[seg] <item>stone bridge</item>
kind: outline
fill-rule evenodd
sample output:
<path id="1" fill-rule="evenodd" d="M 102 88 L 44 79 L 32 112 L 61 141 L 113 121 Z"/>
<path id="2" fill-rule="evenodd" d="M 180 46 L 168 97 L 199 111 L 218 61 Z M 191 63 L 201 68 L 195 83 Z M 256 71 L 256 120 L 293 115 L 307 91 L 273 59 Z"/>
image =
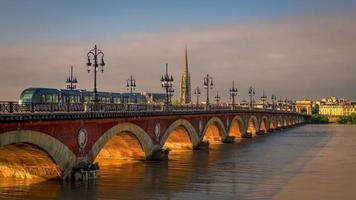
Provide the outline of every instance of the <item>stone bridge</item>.
<path id="1" fill-rule="evenodd" d="M 310 116 L 298 113 L 266 110 L 247 110 L 173 111 L 138 112 L 89 112 L 67 113 L 40 113 L 0 114 L 0 157 L 5 159 L 2 164 L 9 166 L 18 159 L 22 159 L 21 163 L 25 163 L 39 151 L 29 150 L 28 145 L 35 147 L 47 155 L 52 162 L 57 166 L 59 177 L 68 178 L 72 176 L 73 170 L 84 163 L 102 162 L 106 160 L 117 159 L 117 157 L 141 157 L 141 159 L 151 159 L 158 160 L 167 158 L 168 154 L 167 149 L 173 150 L 178 149 L 208 149 L 209 144 L 224 143 L 230 143 L 245 138 L 249 138 L 308 122 Z M 6 176 L 1 171 L 6 166 L 2 166 L 0 160 L 0 175 Z M 29 163 L 33 165 L 43 159 L 36 159 Z M 134 149 L 132 152 L 127 149 Z"/>

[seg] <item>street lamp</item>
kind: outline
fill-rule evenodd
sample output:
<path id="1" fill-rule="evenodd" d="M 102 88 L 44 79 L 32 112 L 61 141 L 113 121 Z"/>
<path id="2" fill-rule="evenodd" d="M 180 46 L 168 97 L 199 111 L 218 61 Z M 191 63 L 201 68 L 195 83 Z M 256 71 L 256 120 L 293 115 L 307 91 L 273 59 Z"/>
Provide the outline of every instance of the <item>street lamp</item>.
<path id="1" fill-rule="evenodd" d="M 199 98 L 201 94 L 200 88 L 198 87 L 197 86 L 194 92 L 195 97 L 196 95 L 197 100 L 196 101 L 196 105 L 199 106 Z"/>
<path id="2" fill-rule="evenodd" d="M 69 78 L 68 76 L 66 81 L 67 85 L 67 89 L 72 90 L 76 89 L 76 83 L 78 82 L 76 77 L 73 76 L 73 66 L 71 66 L 71 72 Z"/>
<path id="3" fill-rule="evenodd" d="M 275 94 L 272 94 L 271 98 L 272 102 L 272 110 L 275 110 L 275 106 L 276 98 L 277 98 Z"/>
<path id="4" fill-rule="evenodd" d="M 204 78 L 204 84 L 203 82 L 204 87 L 207 91 L 206 104 L 207 109 L 209 105 L 209 89 L 213 89 L 213 78 L 207 74 Z"/>
<path id="5" fill-rule="evenodd" d="M 218 92 L 218 90 L 215 97 L 216 104 L 219 105 L 220 99 L 221 101 L 221 97 Z"/>
<path id="6" fill-rule="evenodd" d="M 254 107 L 253 106 L 253 96 L 255 96 L 255 88 L 251 86 L 250 85 L 249 92 L 248 91 L 250 98 L 250 108 Z"/>
<path id="7" fill-rule="evenodd" d="M 127 79 L 127 85 L 126 83 L 127 90 L 129 90 L 132 95 L 132 91 L 135 90 L 136 86 L 136 82 L 134 78 L 133 78 L 131 75 L 129 79 Z"/>
<path id="8" fill-rule="evenodd" d="M 233 87 L 229 89 L 230 97 L 232 100 L 232 107 L 230 108 L 234 109 L 235 105 L 235 97 L 237 96 L 238 90 L 236 87 L 235 89 L 234 82 L 233 80 L 232 86 Z"/>
<path id="9" fill-rule="evenodd" d="M 160 81 L 161 81 L 161 87 L 164 88 L 165 88 L 166 94 L 165 105 L 170 105 L 171 103 L 171 96 L 173 96 L 173 93 L 174 91 L 172 87 L 173 85 L 173 80 L 174 82 L 172 75 L 169 75 L 168 72 L 168 63 L 166 63 L 166 72 L 163 76 L 162 74 Z"/>
<path id="10" fill-rule="evenodd" d="M 94 73 L 94 103 L 98 103 L 99 101 L 97 90 L 97 73 L 99 69 L 99 65 L 102 73 L 104 72 L 104 68 L 105 64 L 104 59 L 104 54 L 101 50 L 97 48 L 97 45 L 95 45 L 93 49 L 90 50 L 87 54 L 87 61 L 86 66 L 87 64 L 87 70 L 89 74 L 91 70 L 93 67 Z M 101 61 L 100 64 L 98 64 L 98 59 L 102 60 Z M 94 62 L 93 64 L 91 61 L 91 60 Z"/>
<path id="11" fill-rule="evenodd" d="M 264 92 L 264 88 L 263 90 L 263 95 L 261 96 L 261 100 L 263 104 L 263 110 L 265 107 L 265 103 L 267 99 L 267 97 Z"/>

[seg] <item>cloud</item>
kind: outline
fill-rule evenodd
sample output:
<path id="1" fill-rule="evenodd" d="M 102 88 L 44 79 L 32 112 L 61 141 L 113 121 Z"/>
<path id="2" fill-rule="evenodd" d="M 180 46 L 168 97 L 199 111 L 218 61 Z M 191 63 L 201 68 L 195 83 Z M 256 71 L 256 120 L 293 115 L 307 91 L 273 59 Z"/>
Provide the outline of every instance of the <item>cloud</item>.
<path id="1" fill-rule="evenodd" d="M 351 99 L 356 99 L 356 93 L 352 92 L 356 83 L 356 15 L 352 13 L 335 13 L 312 15 L 243 23 L 229 23 L 216 26 L 192 27 L 186 27 L 175 31 L 151 33 L 128 33 L 112 38 L 106 38 L 98 40 L 98 46 L 104 51 L 107 65 L 103 74 L 99 76 L 98 84 L 100 90 L 111 91 L 125 91 L 125 81 L 132 74 L 137 81 L 138 91 L 161 91 L 159 79 L 164 70 L 165 62 L 169 63 L 169 69 L 175 78 L 176 96 L 178 98 L 179 85 L 184 55 L 184 45 L 188 44 L 190 70 L 193 88 L 201 86 L 203 77 L 208 73 L 213 76 L 216 90 L 227 100 L 228 96 L 227 91 L 233 80 L 238 84 L 240 99 L 247 96 L 247 90 L 250 85 L 255 85 L 259 97 L 264 89 L 270 96 L 272 92 L 280 96 L 296 99 L 307 97 L 314 99 L 334 95 Z M 92 74 L 87 74 L 85 65 L 86 53 L 95 41 L 83 41 L 72 42 L 42 41 L 30 44 L 0 44 L 1 75 L 0 84 L 0 100 L 16 100 L 23 89 L 27 87 L 50 87 L 61 88 L 65 86 L 64 81 L 68 74 L 70 65 L 74 65 L 80 88 L 92 89 Z"/>

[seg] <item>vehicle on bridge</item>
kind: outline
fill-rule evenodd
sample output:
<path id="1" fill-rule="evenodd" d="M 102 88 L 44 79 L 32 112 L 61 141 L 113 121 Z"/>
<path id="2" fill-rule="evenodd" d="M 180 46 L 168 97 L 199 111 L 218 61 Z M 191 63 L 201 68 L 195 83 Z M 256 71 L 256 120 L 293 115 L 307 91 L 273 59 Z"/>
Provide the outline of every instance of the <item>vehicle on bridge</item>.
<path id="1" fill-rule="evenodd" d="M 22 92 L 20 96 L 19 103 L 24 105 L 37 104 L 44 104 L 49 103 L 62 104 L 73 103 L 71 104 L 80 103 L 92 103 L 93 101 L 94 92 L 91 91 L 81 90 L 55 89 L 53 88 L 27 88 Z M 124 104 L 122 103 L 131 104 L 146 104 L 147 100 L 146 96 L 139 93 L 119 93 L 101 92 L 97 92 L 101 104 Z"/>

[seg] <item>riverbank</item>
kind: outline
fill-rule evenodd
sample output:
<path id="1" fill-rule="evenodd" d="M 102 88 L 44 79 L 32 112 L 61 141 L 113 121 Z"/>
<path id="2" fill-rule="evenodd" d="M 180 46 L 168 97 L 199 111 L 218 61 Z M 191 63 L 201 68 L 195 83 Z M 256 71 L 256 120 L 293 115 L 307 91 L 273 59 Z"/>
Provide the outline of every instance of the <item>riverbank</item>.
<path id="1" fill-rule="evenodd" d="M 279 193 L 273 199 L 280 200 L 287 199 L 291 200 L 296 199 L 321 199 L 325 200 L 330 199 L 330 200 L 341 199 L 345 200 L 350 199 L 356 199 L 356 193 L 354 189 L 356 184 L 356 129 L 354 129 L 344 125 L 335 125 L 331 128 L 334 129 L 332 137 L 328 140 L 324 146 L 315 156 L 312 160 L 308 162 L 302 170 L 283 187 Z M 342 132 L 337 130 L 344 129 Z"/>

